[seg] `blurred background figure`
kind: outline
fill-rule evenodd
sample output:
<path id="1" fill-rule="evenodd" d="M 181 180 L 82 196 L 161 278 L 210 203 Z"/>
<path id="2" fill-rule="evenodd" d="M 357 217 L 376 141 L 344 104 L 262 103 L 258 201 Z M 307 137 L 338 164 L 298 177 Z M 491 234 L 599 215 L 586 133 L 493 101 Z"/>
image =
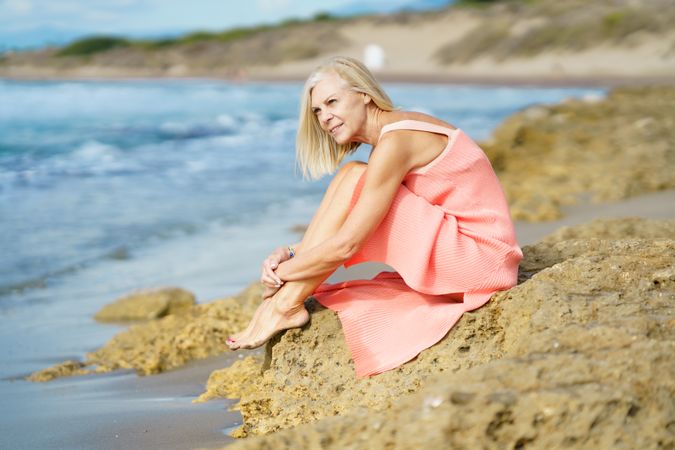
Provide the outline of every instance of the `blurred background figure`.
<path id="1" fill-rule="evenodd" d="M 386 59 L 385 54 L 383 48 L 376 44 L 370 44 L 365 47 L 363 55 L 363 62 L 371 71 L 375 72 L 380 71 L 384 67 Z"/>

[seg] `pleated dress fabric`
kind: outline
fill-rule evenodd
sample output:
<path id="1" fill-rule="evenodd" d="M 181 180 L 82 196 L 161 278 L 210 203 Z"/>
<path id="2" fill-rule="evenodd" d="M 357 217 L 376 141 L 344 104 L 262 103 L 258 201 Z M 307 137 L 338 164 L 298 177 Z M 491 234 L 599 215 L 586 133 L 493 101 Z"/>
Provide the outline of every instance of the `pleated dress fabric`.
<path id="1" fill-rule="evenodd" d="M 484 305 L 496 291 L 508 289 L 517 283 L 518 266 L 523 254 L 517 243 L 505 196 L 489 161 L 480 147 L 459 128 L 453 129 L 418 120 L 404 120 L 385 125 L 380 134 L 399 129 L 424 131 L 448 135 L 448 143 L 438 157 L 423 167 L 415 169 L 406 175 L 386 216 L 357 253 L 346 262 L 345 267 L 368 261 L 384 263 L 394 268 L 395 272 L 382 272 L 370 280 L 354 280 L 331 284 L 324 283 L 315 290 L 314 297 L 323 305 L 337 312 L 354 362 L 357 377 L 371 376 L 400 366 L 443 338 L 464 313 Z M 357 202 L 367 174 L 367 169 L 359 181 L 352 197 L 350 211 Z"/>

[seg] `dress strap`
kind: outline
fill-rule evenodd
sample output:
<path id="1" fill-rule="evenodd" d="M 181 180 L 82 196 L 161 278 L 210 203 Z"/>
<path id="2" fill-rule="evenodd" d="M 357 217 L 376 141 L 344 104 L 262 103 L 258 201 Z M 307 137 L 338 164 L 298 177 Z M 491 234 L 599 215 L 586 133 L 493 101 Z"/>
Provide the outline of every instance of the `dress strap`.
<path id="1" fill-rule="evenodd" d="M 379 141 L 384 133 L 394 130 L 402 129 L 424 131 L 448 135 L 450 139 L 451 134 L 460 129 L 455 127 L 454 129 L 438 125 L 423 121 L 410 119 L 393 122 L 384 126 L 383 127 L 377 141 Z"/>

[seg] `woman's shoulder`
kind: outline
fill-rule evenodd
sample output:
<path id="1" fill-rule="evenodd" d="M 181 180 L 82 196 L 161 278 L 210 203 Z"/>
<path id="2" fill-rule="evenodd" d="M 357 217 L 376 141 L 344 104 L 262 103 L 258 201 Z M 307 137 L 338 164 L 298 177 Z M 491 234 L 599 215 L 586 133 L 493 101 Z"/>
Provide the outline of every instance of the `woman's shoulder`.
<path id="1" fill-rule="evenodd" d="M 450 131 L 458 129 L 453 125 L 427 114 L 415 112 L 396 111 L 393 115 L 388 116 L 387 121 L 383 126 L 377 144 L 387 142 L 401 146 L 433 145 L 437 141 L 439 142 L 447 138 L 441 136 L 437 133 L 444 133 L 444 131 L 432 128 L 431 130 L 423 125 L 428 125 L 439 126 L 444 129 Z"/>
<path id="2" fill-rule="evenodd" d="M 420 122 L 425 122 L 447 128 L 452 129 L 457 129 L 454 125 L 446 122 L 428 114 L 411 111 L 395 111 L 388 118 L 388 122 L 385 126 L 393 128 L 397 122 L 401 122 L 409 120 Z"/>

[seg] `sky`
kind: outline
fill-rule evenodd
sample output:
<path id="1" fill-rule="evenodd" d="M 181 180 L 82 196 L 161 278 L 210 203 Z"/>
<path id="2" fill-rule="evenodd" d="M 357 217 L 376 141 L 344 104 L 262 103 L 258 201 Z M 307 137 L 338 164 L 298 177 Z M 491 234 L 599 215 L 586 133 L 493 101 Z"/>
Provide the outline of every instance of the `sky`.
<path id="1" fill-rule="evenodd" d="M 179 34 L 196 30 L 222 30 L 227 28 L 265 23 L 276 23 L 289 18 L 309 18 L 320 12 L 328 12 L 339 15 L 346 15 L 363 12 L 390 12 L 401 8 L 416 9 L 430 9 L 449 2 L 445 0 L 329 0 L 314 1 L 306 0 L 81 0 L 0 0 L 0 47 L 7 48 L 33 47 L 51 44 L 60 44 L 85 35 L 98 34 L 115 34 L 133 37 L 156 37 Z"/>

